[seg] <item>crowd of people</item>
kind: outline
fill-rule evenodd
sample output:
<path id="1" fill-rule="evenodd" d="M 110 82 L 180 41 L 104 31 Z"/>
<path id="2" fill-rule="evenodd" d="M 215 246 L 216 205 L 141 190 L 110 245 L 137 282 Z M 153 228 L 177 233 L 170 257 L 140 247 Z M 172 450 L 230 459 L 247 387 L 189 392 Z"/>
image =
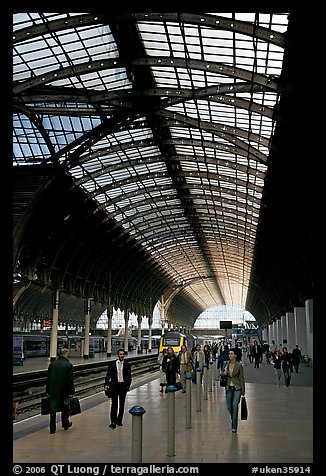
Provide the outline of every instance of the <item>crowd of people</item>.
<path id="1" fill-rule="evenodd" d="M 217 362 L 218 374 L 226 376 L 226 384 L 225 388 L 227 408 L 231 418 L 231 428 L 233 433 L 237 433 L 238 423 L 238 410 L 240 399 L 245 396 L 245 388 L 244 367 L 247 363 L 247 357 L 250 363 L 254 363 L 254 368 L 259 368 L 265 353 L 267 363 L 272 363 L 275 373 L 276 385 L 280 387 L 282 372 L 286 387 L 290 386 L 292 373 L 298 372 L 303 355 L 297 344 L 290 354 L 286 346 L 278 348 L 273 339 L 271 344 L 263 347 L 256 339 L 251 345 L 247 344 L 241 349 L 237 343 L 231 348 L 224 342 L 215 343 L 211 345 L 206 343 L 203 347 L 198 343 L 190 351 L 184 344 L 177 356 L 172 346 L 167 347 L 158 356 L 160 367 L 160 393 L 167 392 L 167 386 L 176 386 L 178 381 L 184 394 L 186 390 L 186 374 L 192 373 L 194 375 L 197 368 L 202 378 L 204 366 L 208 367 L 213 360 Z M 61 420 L 62 426 L 66 431 L 72 426 L 65 402 L 68 397 L 73 395 L 75 391 L 74 385 L 73 366 L 69 360 L 69 352 L 68 348 L 63 348 L 59 356 L 49 364 L 47 375 L 46 391 L 50 399 L 50 434 L 54 434 L 56 430 L 56 413 L 61 411 Z M 125 402 L 132 380 L 130 363 L 125 360 L 125 351 L 121 347 L 117 354 L 117 359 L 109 362 L 104 384 L 104 390 L 111 400 L 110 425 L 112 429 L 123 425 L 123 421 Z M 192 379 L 195 384 L 196 379 Z"/>

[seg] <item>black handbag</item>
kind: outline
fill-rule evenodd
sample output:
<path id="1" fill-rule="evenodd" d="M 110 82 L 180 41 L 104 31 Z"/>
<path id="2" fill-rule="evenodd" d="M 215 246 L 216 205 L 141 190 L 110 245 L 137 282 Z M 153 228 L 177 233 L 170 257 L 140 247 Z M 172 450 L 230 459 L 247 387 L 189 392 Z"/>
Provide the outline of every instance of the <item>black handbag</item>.
<path id="1" fill-rule="evenodd" d="M 227 375 L 221 374 L 220 377 L 220 386 L 222 387 L 226 387 L 227 381 Z"/>
<path id="2" fill-rule="evenodd" d="M 79 399 L 77 396 L 73 396 L 65 399 L 64 403 L 68 408 L 69 415 L 72 416 L 81 413 L 81 408 L 80 404 Z"/>
<path id="3" fill-rule="evenodd" d="M 178 382 L 176 382 L 175 386 L 177 391 L 178 391 L 182 389 L 182 384 L 179 380 Z"/>
<path id="4" fill-rule="evenodd" d="M 247 420 L 248 416 L 248 411 L 246 399 L 243 395 L 241 398 L 241 409 L 240 407 L 241 420 Z"/>
<path id="5" fill-rule="evenodd" d="M 104 390 L 104 392 L 107 397 L 107 398 L 111 398 L 112 396 L 112 391 L 110 387 L 108 387 L 108 388 Z"/>
<path id="6" fill-rule="evenodd" d="M 50 398 L 48 395 L 41 397 L 41 415 L 49 415 L 50 413 Z"/>

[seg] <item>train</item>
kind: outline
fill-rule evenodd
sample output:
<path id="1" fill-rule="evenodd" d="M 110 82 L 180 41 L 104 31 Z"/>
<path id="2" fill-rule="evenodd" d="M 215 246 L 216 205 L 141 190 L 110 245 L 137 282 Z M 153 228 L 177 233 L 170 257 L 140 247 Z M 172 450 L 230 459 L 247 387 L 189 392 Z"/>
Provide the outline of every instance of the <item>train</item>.
<path id="1" fill-rule="evenodd" d="M 22 365 L 22 359 L 34 357 L 50 357 L 50 335 L 46 334 L 38 334 L 20 333 L 22 334 L 13 333 L 13 357 L 15 365 Z M 71 356 L 82 356 L 84 348 L 84 337 L 80 336 L 63 336 L 57 335 L 57 352 L 58 354 L 63 347 L 69 348 Z M 90 336 L 89 345 L 89 355 L 91 356 L 97 352 L 103 352 L 106 350 L 104 337 Z"/>
<path id="2" fill-rule="evenodd" d="M 112 344 L 112 352 L 114 353 L 118 351 L 118 349 L 124 349 L 125 345 L 125 336 L 123 335 L 113 335 L 111 340 Z M 131 351 L 136 350 L 137 344 L 137 339 L 133 337 L 128 337 L 128 351 Z"/>
<path id="3" fill-rule="evenodd" d="M 185 345 L 190 352 L 194 348 L 198 341 L 197 336 L 189 334 L 185 334 L 175 331 L 167 331 L 162 335 L 160 339 L 159 352 L 160 354 L 164 348 L 171 346 L 177 355 L 180 351 L 182 345 Z"/>
<path id="4" fill-rule="evenodd" d="M 160 340 L 161 336 L 155 335 L 154 334 L 151 338 L 151 348 L 153 349 L 157 349 L 159 348 Z M 141 339 L 142 346 L 144 349 L 148 348 L 149 338 L 149 336 L 147 335 L 143 335 Z"/>

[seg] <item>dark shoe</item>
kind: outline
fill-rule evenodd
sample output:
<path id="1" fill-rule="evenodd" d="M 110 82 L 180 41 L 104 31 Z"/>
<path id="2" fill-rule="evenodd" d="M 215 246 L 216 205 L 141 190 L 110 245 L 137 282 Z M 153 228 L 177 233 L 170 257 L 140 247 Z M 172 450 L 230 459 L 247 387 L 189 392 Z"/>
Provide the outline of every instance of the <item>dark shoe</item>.
<path id="1" fill-rule="evenodd" d="M 56 432 L 56 430 L 50 430 L 50 434 L 55 434 Z"/>
<path id="2" fill-rule="evenodd" d="M 72 422 L 69 422 L 67 427 L 66 425 L 64 428 L 64 430 L 68 430 L 71 426 L 72 428 Z"/>
<path id="3" fill-rule="evenodd" d="M 123 426 L 123 424 L 124 423 L 120 422 L 115 423 L 119 426 Z"/>
<path id="4" fill-rule="evenodd" d="M 183 388 L 182 393 L 186 393 L 186 390 L 184 389 Z"/>
<path id="5" fill-rule="evenodd" d="M 237 430 L 236 429 L 232 429 L 232 433 L 237 433 Z"/>
<path id="6" fill-rule="evenodd" d="M 110 428 L 115 429 L 116 428 L 116 424 L 113 423 L 109 425 Z"/>

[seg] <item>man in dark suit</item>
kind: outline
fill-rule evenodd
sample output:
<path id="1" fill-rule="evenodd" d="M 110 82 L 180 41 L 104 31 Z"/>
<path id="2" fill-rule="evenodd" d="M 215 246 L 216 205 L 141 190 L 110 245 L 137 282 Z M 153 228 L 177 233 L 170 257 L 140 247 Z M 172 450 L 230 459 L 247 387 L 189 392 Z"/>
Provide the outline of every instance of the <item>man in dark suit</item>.
<path id="1" fill-rule="evenodd" d="M 261 363 L 262 355 L 262 351 L 261 347 L 257 342 L 255 339 L 252 348 L 252 354 L 254 358 L 254 366 L 255 368 L 259 368 L 259 364 Z"/>
<path id="2" fill-rule="evenodd" d="M 63 348 L 56 360 L 51 362 L 48 368 L 46 386 L 46 392 L 50 398 L 50 434 L 54 434 L 56 431 L 56 412 L 61 410 L 61 417 L 62 427 L 66 430 L 72 426 L 72 424 L 69 420 L 69 411 L 66 405 L 64 405 L 64 400 L 75 392 L 74 386 L 73 367 L 72 363 L 68 359 L 69 355 L 69 351 L 67 348 Z"/>
<path id="3" fill-rule="evenodd" d="M 126 395 L 130 388 L 132 379 L 131 376 L 131 365 L 125 360 L 125 353 L 124 349 L 118 349 L 118 359 L 114 361 L 109 361 L 107 373 L 105 378 L 104 391 L 110 389 L 111 396 L 112 400 L 110 416 L 111 423 L 109 426 L 113 429 L 115 429 L 117 425 L 122 427 L 122 425 Z"/>

